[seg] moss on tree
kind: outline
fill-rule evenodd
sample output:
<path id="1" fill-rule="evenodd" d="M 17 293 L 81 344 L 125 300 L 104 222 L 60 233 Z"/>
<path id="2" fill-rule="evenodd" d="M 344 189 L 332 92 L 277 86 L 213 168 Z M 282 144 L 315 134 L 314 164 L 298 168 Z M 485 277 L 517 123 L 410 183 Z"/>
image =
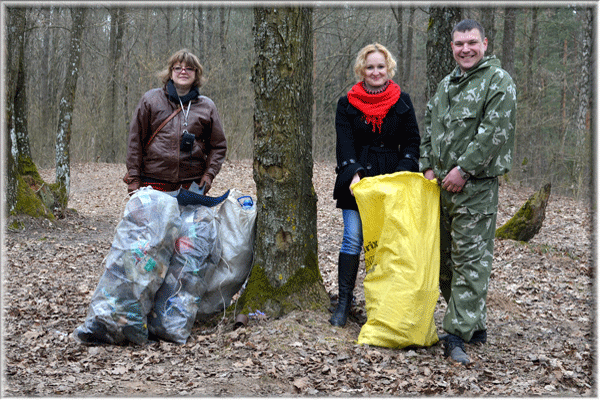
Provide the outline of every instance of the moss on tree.
<path id="1" fill-rule="evenodd" d="M 37 167 L 31 158 L 27 156 L 20 155 L 18 159 L 17 170 L 18 189 L 16 205 L 10 215 L 23 214 L 38 218 L 41 217 L 54 220 L 53 210 L 68 201 L 68 197 L 64 189 L 63 190 L 56 184 L 46 184 L 39 174 Z"/>
<path id="2" fill-rule="evenodd" d="M 305 267 L 298 269 L 294 275 L 281 287 L 275 287 L 270 284 L 263 268 L 259 265 L 254 265 L 246 288 L 242 294 L 237 306 L 241 313 L 248 313 L 259 310 L 276 319 L 296 309 L 326 310 L 329 298 L 323 285 L 318 265 L 317 256 L 313 254 L 308 254 L 305 259 Z"/>
<path id="3" fill-rule="evenodd" d="M 535 236 L 541 228 L 545 217 L 545 211 L 551 191 L 551 184 L 549 183 L 532 195 L 513 217 L 502 226 L 496 230 L 495 237 L 506 239 L 510 239 L 527 242 Z"/>
<path id="4" fill-rule="evenodd" d="M 17 179 L 18 180 L 17 197 L 16 205 L 14 209 L 11 213 L 12 215 L 23 214 L 35 217 L 40 217 L 47 218 L 51 220 L 55 219 L 54 215 L 51 213 L 42 200 L 31 187 L 28 182 L 30 177 L 28 176 L 18 176 Z"/>

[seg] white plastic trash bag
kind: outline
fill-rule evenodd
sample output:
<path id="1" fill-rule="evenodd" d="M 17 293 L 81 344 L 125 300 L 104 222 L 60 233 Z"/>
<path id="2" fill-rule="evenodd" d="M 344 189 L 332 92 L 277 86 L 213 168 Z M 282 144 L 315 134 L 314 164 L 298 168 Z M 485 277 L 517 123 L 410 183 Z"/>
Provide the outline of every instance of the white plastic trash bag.
<path id="1" fill-rule="evenodd" d="M 115 236 L 108 254 L 104 261 L 105 269 L 94 292 L 85 322 L 74 331 L 74 337 L 83 343 L 98 343 L 123 344 L 128 341 L 139 344 L 145 343 L 148 337 L 147 316 L 152 308 L 156 292 L 163 283 L 180 229 L 181 222 L 178 202 L 174 197 L 145 186 L 134 193 L 126 204 L 123 219 L 117 224 Z"/>
<path id="2" fill-rule="evenodd" d="M 229 306 L 233 297 L 243 286 L 250 272 L 252 266 L 256 216 L 256 205 L 250 196 L 247 196 L 233 188 L 220 207 L 217 216 L 219 224 L 219 234 L 222 246 L 222 256 L 216 268 L 205 276 L 207 288 L 199 307 L 196 320 L 204 321 L 214 314 L 222 311 Z"/>
<path id="3" fill-rule="evenodd" d="M 207 288 L 205 277 L 213 273 L 221 257 L 222 248 L 220 239 L 218 234 L 217 209 L 200 205 L 189 205 L 184 207 L 181 214 L 182 224 L 180 236 L 177 240 L 174 253 L 165 279 L 155 296 L 154 307 L 148 316 L 148 325 L 150 333 L 163 339 L 183 344 L 187 341 L 195 321 L 197 312 Z"/>

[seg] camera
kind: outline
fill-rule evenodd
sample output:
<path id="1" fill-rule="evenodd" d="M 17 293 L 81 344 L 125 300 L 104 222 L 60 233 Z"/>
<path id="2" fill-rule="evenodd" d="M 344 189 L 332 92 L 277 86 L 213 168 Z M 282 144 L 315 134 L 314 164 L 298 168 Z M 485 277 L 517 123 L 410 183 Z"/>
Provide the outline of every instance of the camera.
<path id="1" fill-rule="evenodd" d="M 195 135 L 190 133 L 186 130 L 184 130 L 182 135 L 180 147 L 180 150 L 184 152 L 190 152 L 192 149 L 193 144 L 195 140 Z"/>

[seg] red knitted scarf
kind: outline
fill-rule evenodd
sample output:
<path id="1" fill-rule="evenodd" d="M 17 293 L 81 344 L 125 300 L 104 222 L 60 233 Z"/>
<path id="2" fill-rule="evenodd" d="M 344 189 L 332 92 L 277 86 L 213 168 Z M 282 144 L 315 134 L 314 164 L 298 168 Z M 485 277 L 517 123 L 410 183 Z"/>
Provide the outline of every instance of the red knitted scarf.
<path id="1" fill-rule="evenodd" d="M 373 124 L 373 133 L 378 128 L 380 134 L 383 119 L 387 114 L 389 110 L 398 100 L 401 94 L 401 90 L 399 86 L 390 79 L 389 84 L 385 90 L 380 93 L 374 94 L 368 93 L 363 86 L 363 82 L 359 82 L 352 87 L 348 93 L 348 99 L 350 103 L 364 114 L 365 122 Z"/>

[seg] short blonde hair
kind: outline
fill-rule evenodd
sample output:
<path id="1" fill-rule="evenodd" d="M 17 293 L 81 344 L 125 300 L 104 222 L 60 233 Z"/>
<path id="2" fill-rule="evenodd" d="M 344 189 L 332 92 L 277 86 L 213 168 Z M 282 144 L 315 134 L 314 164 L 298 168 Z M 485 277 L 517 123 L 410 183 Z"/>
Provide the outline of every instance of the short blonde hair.
<path id="1" fill-rule="evenodd" d="M 181 49 L 175 53 L 169 58 L 167 68 L 160 72 L 158 75 L 164 85 L 171 79 L 173 66 L 178 63 L 184 64 L 189 67 L 193 67 L 195 70 L 195 79 L 193 85 L 200 88 L 205 81 L 203 74 L 203 68 L 197 56 L 186 49 Z"/>
<path id="2" fill-rule="evenodd" d="M 384 55 L 388 72 L 389 79 L 393 78 L 396 72 L 396 68 L 397 64 L 394 58 L 388 49 L 384 46 L 376 42 L 363 47 L 360 51 L 357 56 L 354 67 L 354 73 L 356 77 L 359 81 L 364 79 L 365 75 L 366 58 L 370 54 L 374 52 L 378 52 Z"/>

